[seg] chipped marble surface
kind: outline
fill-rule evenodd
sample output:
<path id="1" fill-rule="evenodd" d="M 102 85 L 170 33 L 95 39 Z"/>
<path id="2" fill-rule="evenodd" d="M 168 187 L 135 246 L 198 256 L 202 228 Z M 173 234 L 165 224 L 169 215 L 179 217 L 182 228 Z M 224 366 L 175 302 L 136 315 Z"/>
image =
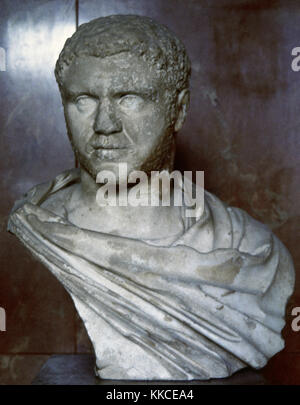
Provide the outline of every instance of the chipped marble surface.
<path id="1" fill-rule="evenodd" d="M 212 194 L 205 192 L 203 209 L 194 218 L 187 220 L 187 207 L 165 206 L 97 206 L 97 174 L 102 170 L 110 170 L 117 174 L 120 162 L 127 163 L 129 173 L 135 170 L 173 170 L 175 134 L 182 128 L 189 102 L 189 79 L 190 63 L 183 45 L 170 31 L 147 17 L 116 15 L 93 20 L 81 26 L 66 43 L 57 61 L 55 72 L 62 98 L 69 137 L 80 165 L 78 170 L 67 170 L 51 181 L 36 186 L 15 204 L 8 221 L 8 228 L 58 279 L 70 294 L 92 342 L 96 357 L 96 373 L 101 379 L 144 380 L 202 380 L 227 377 L 249 365 L 256 369 L 264 367 L 269 359 L 285 347 L 280 333 L 284 325 L 285 306 L 294 289 L 294 272 L 292 260 L 287 250 L 269 229 L 238 208 L 229 207 Z M 115 39 L 115 32 L 121 31 L 123 40 Z"/>
<path id="2" fill-rule="evenodd" d="M 257 219 L 268 224 L 288 248 L 298 270 L 300 261 L 300 253 L 296 236 L 299 231 L 299 191 L 298 129 L 299 125 L 299 75 L 290 70 L 290 50 L 299 43 L 299 8 L 283 4 L 276 9 L 264 2 L 250 10 L 245 1 L 218 2 L 208 9 L 199 2 L 184 3 L 172 0 L 172 7 L 167 0 L 153 2 L 131 1 L 129 6 L 122 0 L 104 2 L 80 0 L 80 24 L 98 15 L 126 12 L 147 14 L 167 24 L 180 36 L 188 48 L 193 64 L 191 113 L 177 140 L 178 149 L 176 164 L 180 169 L 205 170 L 206 187 L 227 202 L 244 209 Z M 17 348 L 30 352 L 44 352 L 43 336 L 48 336 L 49 350 L 54 353 L 76 351 L 76 336 L 75 313 L 69 298 L 53 277 L 45 272 L 5 230 L 9 209 L 18 195 L 39 181 L 48 179 L 69 165 L 63 162 L 62 155 L 71 163 L 73 159 L 67 140 L 62 141 L 65 132 L 62 112 L 53 77 L 47 76 L 46 89 L 34 85 L 23 72 L 15 82 L 1 71 L 0 80 L 8 98 L 1 100 L 1 122 L 5 122 L 2 139 L 1 195 L 7 197 L 0 202 L 1 220 L 1 284 L 0 305 L 8 309 L 10 326 L 9 336 L 0 335 L 1 352 L 9 353 Z M 44 23 L 58 11 L 58 4 L 51 10 L 45 1 L 35 1 L 34 7 L 27 2 L 11 9 L 11 1 L 2 3 L 3 19 L 11 15 L 12 20 L 33 27 L 36 19 Z M 290 313 L 284 331 L 287 352 L 300 353 L 299 337 L 290 328 Z M 31 289 L 39 290 L 50 283 L 51 291 L 60 291 L 57 296 L 41 295 L 41 299 L 34 298 Z M 278 354 L 275 363 L 270 360 L 271 373 L 284 366 L 288 371 L 290 363 Z M 250 85 L 244 72 L 247 66 L 255 83 L 267 83 L 266 90 Z M 291 300 L 291 306 L 299 306 L 300 277 L 296 277 L 296 292 Z M 48 103 L 53 121 L 45 119 L 44 109 L 37 114 L 38 106 Z M 75 14 L 71 7 L 67 23 L 74 24 Z M 61 309 L 65 314 L 60 323 L 54 323 Z M 7 24 L 0 26 L 2 38 L 6 38 Z M 82 347 L 85 332 L 80 332 L 78 348 Z M 42 313 L 49 317 L 49 322 L 43 322 L 39 328 Z M 255 65 L 264 66 L 264 71 L 256 69 Z M 58 142 L 53 143 L 53 133 L 60 135 L 55 138 Z M 251 56 L 244 52 L 251 46 Z M 4 42 L 2 46 L 9 48 L 9 42 Z M 16 142 L 22 133 L 22 143 Z M 53 20 L 52 28 L 60 21 Z M 43 141 L 35 141 L 43 134 Z M 18 252 L 12 259 L 11 251 Z M 19 305 L 24 306 L 20 314 Z M 268 56 L 261 59 L 261 53 Z M 24 142 L 24 121 L 26 129 Z M 12 268 L 17 276 L 12 276 Z M 270 36 L 263 35 L 268 31 Z"/>

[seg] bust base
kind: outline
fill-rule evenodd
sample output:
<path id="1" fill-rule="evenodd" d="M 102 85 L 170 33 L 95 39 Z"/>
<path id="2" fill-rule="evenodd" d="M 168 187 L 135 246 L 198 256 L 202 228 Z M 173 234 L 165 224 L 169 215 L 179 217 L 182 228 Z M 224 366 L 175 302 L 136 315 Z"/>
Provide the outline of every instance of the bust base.
<path id="1" fill-rule="evenodd" d="M 188 381 L 158 381 L 114 380 L 100 379 L 96 377 L 94 371 L 95 359 L 93 355 L 89 354 L 82 354 L 68 355 L 64 354 L 62 355 L 53 355 L 47 360 L 33 381 L 31 385 L 267 385 L 268 383 L 261 372 L 250 369 L 244 369 L 236 373 L 232 377 L 221 379 L 214 379 L 203 381 L 196 380 Z"/>

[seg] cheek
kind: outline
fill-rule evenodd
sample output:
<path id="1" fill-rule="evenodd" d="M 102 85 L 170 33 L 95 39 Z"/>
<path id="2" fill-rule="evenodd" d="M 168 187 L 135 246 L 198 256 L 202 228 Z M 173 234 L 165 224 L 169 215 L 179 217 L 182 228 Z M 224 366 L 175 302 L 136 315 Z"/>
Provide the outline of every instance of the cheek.
<path id="1" fill-rule="evenodd" d="M 124 130 L 128 133 L 135 143 L 140 145 L 142 144 L 151 145 L 156 144 L 158 139 L 164 134 L 168 127 L 168 122 L 166 114 L 161 110 L 157 108 L 153 108 L 153 109 L 135 114 L 127 115 L 122 115 L 122 121 Z"/>
<path id="2" fill-rule="evenodd" d="M 80 113 L 75 106 L 70 105 L 66 109 L 66 119 L 70 130 L 72 135 L 73 143 L 78 146 L 85 143 L 93 133 L 93 119 L 91 115 Z"/>

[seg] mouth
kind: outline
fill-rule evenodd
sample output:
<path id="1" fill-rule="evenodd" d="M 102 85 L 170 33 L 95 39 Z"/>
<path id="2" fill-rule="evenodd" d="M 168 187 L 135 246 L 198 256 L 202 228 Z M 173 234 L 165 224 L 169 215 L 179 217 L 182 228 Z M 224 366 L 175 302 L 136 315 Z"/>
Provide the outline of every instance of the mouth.
<path id="1" fill-rule="evenodd" d="M 89 155 L 101 155 L 102 157 L 103 153 L 106 153 L 110 152 L 112 153 L 121 152 L 130 148 L 129 147 L 121 144 L 112 143 L 108 143 L 104 144 L 99 144 L 95 145 L 87 144 L 86 149 L 85 147 L 86 151 Z"/>
<path id="2" fill-rule="evenodd" d="M 127 149 L 129 148 L 124 146 L 108 145 L 103 145 L 95 148 L 94 146 L 94 150 L 96 151 L 101 150 L 120 150 Z"/>
<path id="3" fill-rule="evenodd" d="M 102 155 L 102 153 L 109 152 L 114 153 L 123 151 L 130 148 L 131 145 L 127 142 L 121 134 L 112 134 L 108 136 L 94 134 L 89 141 L 86 146 L 86 151 L 91 154 L 97 155 L 98 154 Z"/>
<path id="4" fill-rule="evenodd" d="M 114 159 L 118 157 L 122 156 L 122 152 L 126 151 L 128 148 L 129 147 L 113 146 L 104 146 L 106 147 L 102 147 L 94 148 L 94 152 L 93 153 L 96 158 L 103 159 L 110 159 L 108 160 Z"/>

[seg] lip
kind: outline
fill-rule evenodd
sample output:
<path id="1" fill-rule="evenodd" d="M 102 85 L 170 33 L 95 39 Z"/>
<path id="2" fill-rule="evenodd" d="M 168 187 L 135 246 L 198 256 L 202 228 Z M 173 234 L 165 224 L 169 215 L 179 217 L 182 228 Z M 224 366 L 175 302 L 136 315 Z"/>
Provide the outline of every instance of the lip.
<path id="1" fill-rule="evenodd" d="M 109 145 L 107 146 L 101 146 L 93 149 L 96 151 L 99 150 L 119 150 L 128 149 L 128 147 L 116 146 Z"/>
<path id="2" fill-rule="evenodd" d="M 122 152 L 123 152 L 129 148 L 121 147 L 123 148 L 119 147 L 118 148 L 114 147 L 107 148 L 107 147 L 104 148 L 100 148 L 94 149 L 94 155 L 98 158 L 103 159 L 107 158 L 108 159 L 113 159 L 122 154 Z"/>

